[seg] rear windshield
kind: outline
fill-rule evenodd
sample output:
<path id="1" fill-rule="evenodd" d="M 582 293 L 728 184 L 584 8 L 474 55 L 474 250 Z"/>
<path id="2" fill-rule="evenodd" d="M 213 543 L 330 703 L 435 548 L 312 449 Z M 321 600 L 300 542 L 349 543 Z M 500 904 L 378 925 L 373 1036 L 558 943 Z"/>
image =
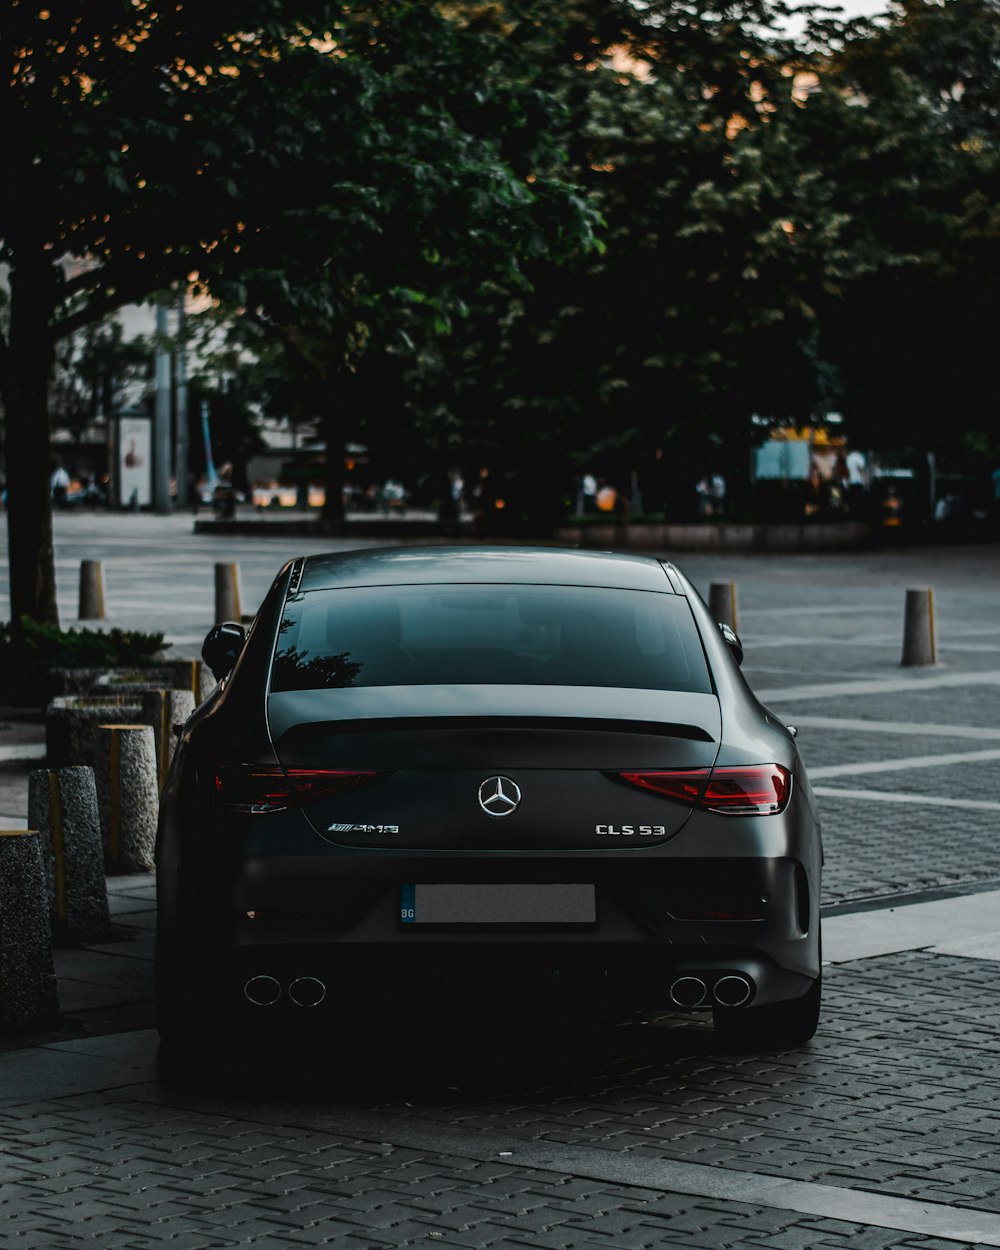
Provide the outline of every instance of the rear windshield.
<path id="1" fill-rule="evenodd" d="M 600 686 L 710 693 L 712 688 L 698 634 L 686 599 L 672 594 L 614 589 L 485 584 L 481 585 L 422 585 L 312 591 L 289 598 L 279 631 L 271 677 L 271 691 L 395 685 L 484 684 L 526 684 Z"/>

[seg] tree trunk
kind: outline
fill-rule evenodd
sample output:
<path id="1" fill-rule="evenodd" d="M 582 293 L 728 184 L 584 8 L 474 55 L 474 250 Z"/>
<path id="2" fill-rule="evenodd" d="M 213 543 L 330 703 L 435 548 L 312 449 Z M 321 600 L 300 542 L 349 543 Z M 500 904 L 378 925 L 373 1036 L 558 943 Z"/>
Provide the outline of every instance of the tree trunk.
<path id="1" fill-rule="evenodd" d="M 11 274 L 10 335 L 1 356 L 0 389 L 4 400 L 11 622 L 16 637 L 20 635 L 22 615 L 44 623 L 58 624 L 54 562 L 50 481 L 51 475 L 47 397 L 53 353 L 49 330 L 53 291 L 53 269 L 42 254 L 26 263 L 19 257 Z"/>

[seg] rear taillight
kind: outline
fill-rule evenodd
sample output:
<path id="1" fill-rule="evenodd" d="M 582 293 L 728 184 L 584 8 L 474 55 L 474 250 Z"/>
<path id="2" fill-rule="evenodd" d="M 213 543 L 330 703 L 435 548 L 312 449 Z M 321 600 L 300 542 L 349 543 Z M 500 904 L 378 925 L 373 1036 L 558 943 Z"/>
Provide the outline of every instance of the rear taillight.
<path id="1" fill-rule="evenodd" d="M 616 774 L 618 778 L 627 783 L 673 800 L 692 805 L 698 803 L 701 798 L 711 771 L 707 769 L 693 769 L 691 770 L 624 772 Z"/>
<path id="2" fill-rule="evenodd" d="M 275 812 L 315 799 L 333 797 L 368 784 L 387 774 L 373 770 L 284 769 L 279 766 L 252 764 L 216 765 L 213 784 L 216 802 L 228 810 L 256 814 Z"/>
<path id="3" fill-rule="evenodd" d="M 787 804 L 791 789 L 791 774 L 779 764 L 715 768 L 700 805 L 711 811 L 736 815 L 774 814 L 782 812 Z"/>
<path id="4" fill-rule="evenodd" d="M 706 810 L 727 815 L 760 815 L 781 813 L 787 804 L 791 789 L 791 774 L 782 766 L 775 764 L 717 767 L 712 769 L 665 770 L 620 772 L 613 775 L 619 780 L 669 799 Z"/>

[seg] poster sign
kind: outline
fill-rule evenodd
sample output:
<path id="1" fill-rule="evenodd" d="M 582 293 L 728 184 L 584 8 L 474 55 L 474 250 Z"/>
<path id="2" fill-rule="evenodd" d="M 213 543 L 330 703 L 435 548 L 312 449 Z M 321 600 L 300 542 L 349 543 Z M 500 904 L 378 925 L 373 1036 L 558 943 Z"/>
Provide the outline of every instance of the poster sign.
<path id="1" fill-rule="evenodd" d="M 150 417 L 144 416 L 121 416 L 118 421 L 117 475 L 119 488 L 118 499 L 121 506 L 150 506 L 152 502 L 152 453 L 151 422 Z"/>
<path id="2" fill-rule="evenodd" d="M 813 452 L 812 446 L 807 441 L 769 440 L 754 450 L 753 475 L 755 480 L 781 480 L 788 481 L 808 479 Z"/>

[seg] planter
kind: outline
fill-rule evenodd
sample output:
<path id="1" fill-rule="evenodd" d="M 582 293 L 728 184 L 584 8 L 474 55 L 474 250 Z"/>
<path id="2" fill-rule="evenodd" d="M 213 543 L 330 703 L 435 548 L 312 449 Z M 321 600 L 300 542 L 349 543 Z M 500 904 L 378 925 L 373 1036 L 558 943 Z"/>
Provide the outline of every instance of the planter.
<path id="1" fill-rule="evenodd" d="M 79 765 L 94 767 L 96 758 L 97 727 L 103 724 L 142 720 L 142 696 L 133 692 L 116 694 L 111 690 L 93 695 L 74 695 L 52 699 L 46 710 L 46 750 L 47 766 L 51 769 Z"/>

